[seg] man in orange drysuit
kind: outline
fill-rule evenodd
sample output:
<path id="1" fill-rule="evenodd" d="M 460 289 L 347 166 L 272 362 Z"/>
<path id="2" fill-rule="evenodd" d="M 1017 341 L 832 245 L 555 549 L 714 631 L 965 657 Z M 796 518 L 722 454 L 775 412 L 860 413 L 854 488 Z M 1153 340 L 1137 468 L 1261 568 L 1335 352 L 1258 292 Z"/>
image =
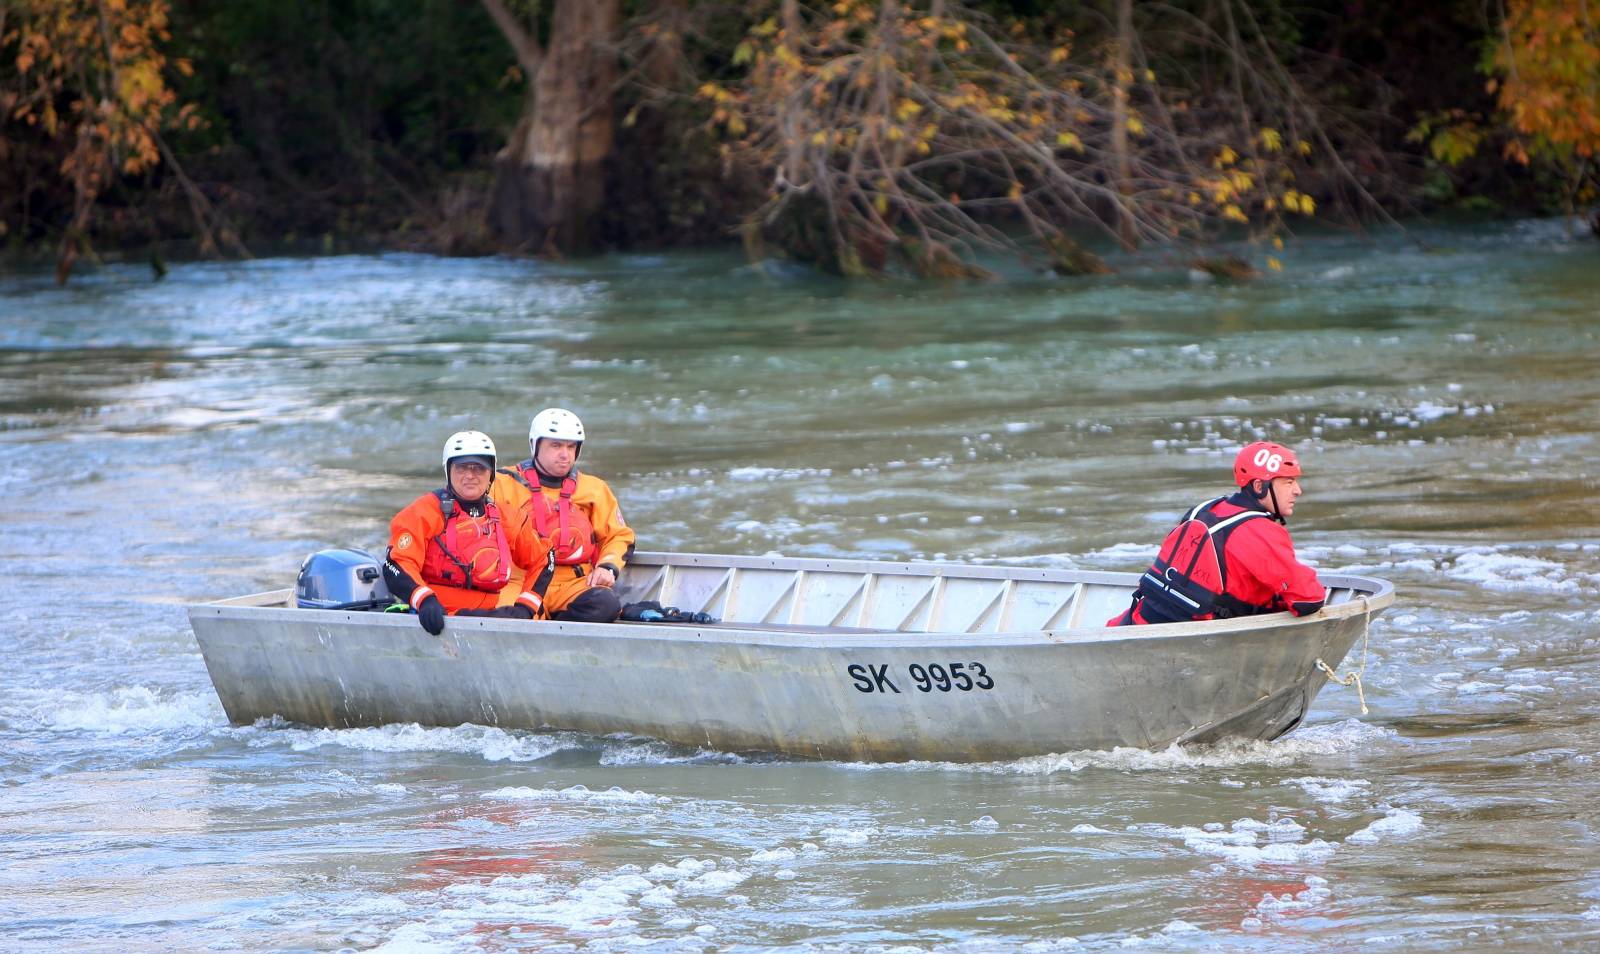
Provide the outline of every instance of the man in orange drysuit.
<path id="1" fill-rule="evenodd" d="M 500 510 L 489 492 L 496 462 L 496 451 L 492 440 L 478 431 L 463 431 L 449 437 L 442 452 L 447 486 L 420 496 L 392 519 L 390 543 L 382 573 L 391 593 L 413 607 L 423 628 L 435 636 L 443 630 L 446 614 L 531 619 L 541 614 L 542 598 L 532 590 L 516 592 L 505 607 L 497 607 L 500 594 L 513 574 L 535 580 L 549 562 L 549 549 L 517 514 Z"/>
<path id="2" fill-rule="evenodd" d="M 529 429 L 530 458 L 497 474 L 491 493 L 512 515 L 517 516 L 554 551 L 555 569 L 542 598 L 551 619 L 587 622 L 610 622 L 617 618 L 622 608 L 613 586 L 634 549 L 635 534 L 623 519 L 616 497 L 603 479 L 578 471 L 576 462 L 586 435 L 578 416 L 562 408 L 547 408 L 534 417 Z M 533 589 L 515 574 L 501 595 L 501 603 L 511 602 L 521 590 Z"/>
<path id="3" fill-rule="evenodd" d="M 1197 506 L 1169 533 L 1155 562 L 1141 577 L 1130 608 L 1108 622 L 1109 626 L 1226 618 L 1282 611 L 1304 616 L 1321 608 L 1327 595 L 1314 570 L 1298 560 L 1285 524 L 1302 492 L 1299 481 L 1301 470 L 1293 450 L 1276 443 L 1261 441 L 1244 446 L 1235 458 L 1234 473 L 1239 492 Z"/>

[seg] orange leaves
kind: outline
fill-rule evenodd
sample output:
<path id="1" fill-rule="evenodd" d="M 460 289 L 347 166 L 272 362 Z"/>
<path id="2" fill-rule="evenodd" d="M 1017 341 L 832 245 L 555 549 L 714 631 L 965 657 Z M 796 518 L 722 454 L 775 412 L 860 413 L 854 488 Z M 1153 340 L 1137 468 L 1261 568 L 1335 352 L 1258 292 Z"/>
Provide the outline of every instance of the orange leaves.
<path id="1" fill-rule="evenodd" d="M 1569 164 L 1572 156 L 1592 157 L 1600 150 L 1600 18 L 1586 0 L 1508 0 L 1501 39 L 1485 59 L 1484 69 L 1501 75 L 1486 86 L 1489 92 L 1498 94 L 1498 105 L 1509 116 L 1513 130 L 1529 139 L 1528 143 L 1508 143 L 1507 157 L 1526 163 L 1532 154 Z"/>
<path id="2" fill-rule="evenodd" d="M 6 105 L 8 119 L 20 121 L 67 147 L 56 172 L 73 187 L 78 201 L 68 231 L 85 229 L 96 197 L 119 174 L 139 174 L 161 162 L 160 129 L 197 127 L 201 120 L 193 106 L 178 108 L 176 95 L 165 80 L 169 67 L 189 76 L 193 69 L 187 61 L 169 62 L 159 45 L 170 39 L 166 0 L 7 0 L 7 16 L 0 19 L 0 56 L 16 50 L 14 75 L 0 77 L 0 102 Z"/>

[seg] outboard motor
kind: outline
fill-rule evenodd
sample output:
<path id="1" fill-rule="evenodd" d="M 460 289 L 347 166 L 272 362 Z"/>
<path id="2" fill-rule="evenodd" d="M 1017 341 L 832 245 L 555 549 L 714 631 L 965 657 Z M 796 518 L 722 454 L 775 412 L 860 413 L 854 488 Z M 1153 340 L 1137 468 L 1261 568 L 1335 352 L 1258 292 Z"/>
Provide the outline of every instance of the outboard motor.
<path id="1" fill-rule="evenodd" d="M 313 553 L 303 561 L 296 584 L 297 607 L 337 610 L 372 610 L 385 608 L 394 601 L 382 577 L 379 561 L 367 552 L 354 549 L 329 549 Z"/>

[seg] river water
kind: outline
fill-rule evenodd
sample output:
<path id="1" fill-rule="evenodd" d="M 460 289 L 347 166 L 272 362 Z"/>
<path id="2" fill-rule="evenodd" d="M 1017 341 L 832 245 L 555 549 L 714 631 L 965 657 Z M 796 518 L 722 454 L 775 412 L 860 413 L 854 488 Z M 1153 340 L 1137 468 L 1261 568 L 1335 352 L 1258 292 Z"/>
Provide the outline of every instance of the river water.
<path id="1" fill-rule="evenodd" d="M 1109 278 L 1066 280 L 1020 273 L 983 285 L 844 282 L 710 252 L 561 263 L 370 256 L 177 265 L 159 284 L 141 267 L 107 266 L 57 290 L 44 272 L 0 272 L 0 552 L 6 584 L 0 606 L 0 946 L 7 950 L 818 951 L 1596 950 L 1600 933 L 1600 247 L 1547 221 L 1365 237 L 1317 236 L 1290 247 L 1284 272 L 1247 286 L 1200 282 L 1180 268 L 1136 267 Z M 284 725 L 230 726 L 211 687 L 182 604 L 290 585 L 303 555 L 336 544 L 381 549 L 389 516 L 436 480 L 439 445 L 452 430 L 476 426 L 519 455 L 530 414 L 551 403 L 575 409 L 589 428 L 584 464 L 613 483 L 645 549 L 1138 569 L 1182 507 L 1224 489 L 1233 447 L 1262 436 L 1296 446 L 1308 472 L 1292 532 L 1311 562 L 1394 580 L 1397 604 L 1372 626 L 1362 717 L 1355 690 L 1329 685 L 1302 727 L 1280 741 L 1204 750 L 1080 752 L 983 765 L 805 763 L 672 747 L 644 739 L 409 725 L 336 732 Z"/>

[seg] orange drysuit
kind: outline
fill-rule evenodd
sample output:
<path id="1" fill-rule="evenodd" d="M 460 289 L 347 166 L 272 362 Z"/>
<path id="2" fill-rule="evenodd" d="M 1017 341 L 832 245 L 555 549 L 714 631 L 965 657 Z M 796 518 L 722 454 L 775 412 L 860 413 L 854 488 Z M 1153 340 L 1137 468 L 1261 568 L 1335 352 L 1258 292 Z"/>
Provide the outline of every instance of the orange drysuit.
<path id="1" fill-rule="evenodd" d="M 475 513 L 451 496 L 456 546 L 453 560 L 442 545 L 448 527 L 439 493 L 427 493 L 416 499 L 392 519 L 386 578 L 394 595 L 407 601 L 415 610 L 429 594 L 436 596 L 451 616 L 460 611 L 492 609 L 498 604 L 503 578 L 519 584 L 523 578 L 536 579 L 548 561 L 549 548 L 532 530 L 525 517 L 516 509 L 496 507 L 491 493 Z M 542 613 L 542 599 L 536 594 L 518 589 L 504 603 L 526 605 L 537 619 Z M 457 559 L 472 570 L 464 585 L 451 585 L 461 577 L 459 573 L 449 583 L 435 568 L 454 564 Z M 507 571 L 493 564 L 501 551 L 509 555 L 511 564 Z M 404 593 L 406 580 L 413 585 Z"/>
<path id="2" fill-rule="evenodd" d="M 557 565 L 544 596 L 545 609 L 552 616 L 566 609 L 591 587 L 587 579 L 596 566 L 606 566 L 619 576 L 634 548 L 636 536 L 624 520 L 615 495 L 603 479 L 576 470 L 560 482 L 541 477 L 531 459 L 497 472 L 489 494 L 503 504 L 508 516 L 539 537 L 543 546 L 555 548 Z M 501 592 L 500 605 L 509 605 L 519 593 L 533 588 L 533 582 L 541 571 L 538 567 L 526 575 L 514 567 L 511 579 Z M 569 492 L 566 521 L 562 518 L 563 494 Z M 541 526 L 549 533 L 539 534 Z"/>

